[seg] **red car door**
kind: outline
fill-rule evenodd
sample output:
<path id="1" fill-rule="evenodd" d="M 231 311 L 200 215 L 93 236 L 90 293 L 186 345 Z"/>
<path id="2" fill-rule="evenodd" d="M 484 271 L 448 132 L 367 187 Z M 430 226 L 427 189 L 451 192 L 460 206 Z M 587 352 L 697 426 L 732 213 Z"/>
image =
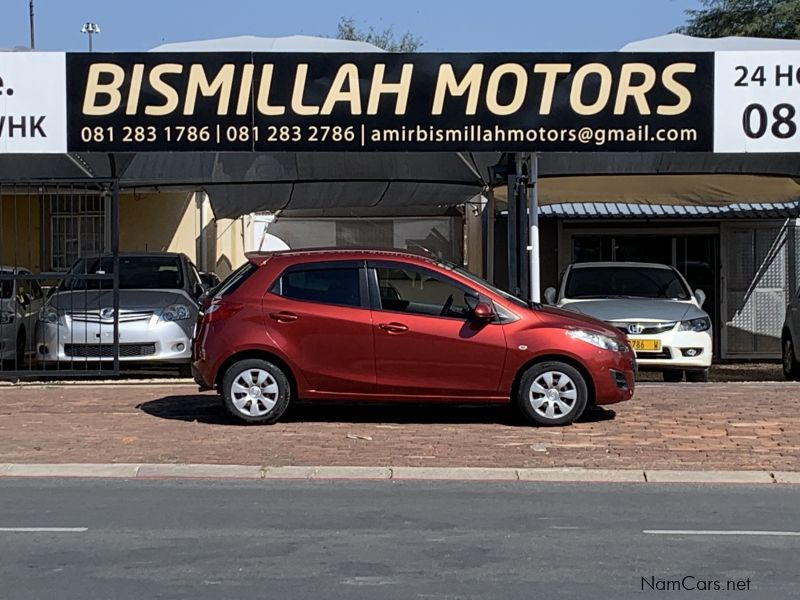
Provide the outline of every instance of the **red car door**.
<path id="1" fill-rule="evenodd" d="M 413 265 L 398 262 L 370 263 L 372 295 L 377 387 L 379 393 L 388 396 L 444 397 L 458 399 L 496 397 L 506 354 L 506 344 L 503 325 L 471 319 L 464 293 L 478 296 L 474 291 L 440 273 Z"/>
<path id="2" fill-rule="evenodd" d="M 369 309 L 363 261 L 336 261 L 302 264 L 287 269 L 264 298 L 262 305 L 266 327 L 273 338 L 286 355 L 290 356 L 311 386 L 313 392 L 321 394 L 371 394 L 375 392 L 375 375 L 371 313 Z"/>

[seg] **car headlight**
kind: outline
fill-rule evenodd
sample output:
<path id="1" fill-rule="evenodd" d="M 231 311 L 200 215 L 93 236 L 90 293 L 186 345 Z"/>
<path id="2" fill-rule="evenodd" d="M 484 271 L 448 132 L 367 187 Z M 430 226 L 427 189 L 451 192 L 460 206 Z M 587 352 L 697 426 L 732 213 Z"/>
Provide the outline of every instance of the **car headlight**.
<path id="1" fill-rule="evenodd" d="M 168 322 L 184 320 L 191 318 L 190 308 L 182 304 L 175 304 L 167 307 L 162 311 L 158 322 Z"/>
<path id="2" fill-rule="evenodd" d="M 681 331 L 690 331 L 701 332 L 709 330 L 711 327 L 711 320 L 707 317 L 702 317 L 689 320 L 681 321 L 678 330 Z"/>
<path id="3" fill-rule="evenodd" d="M 44 306 L 39 312 L 39 320 L 46 323 L 54 324 L 58 323 L 59 319 L 59 313 L 54 307 L 50 306 Z"/>
<path id="4" fill-rule="evenodd" d="M 15 315 L 11 312 L 2 311 L 0 314 L 0 324 L 5 325 L 13 323 Z"/>
<path id="5" fill-rule="evenodd" d="M 621 344 L 611 337 L 593 331 L 580 329 L 572 329 L 567 332 L 568 337 L 588 343 L 602 349 L 619 352 L 627 352 L 628 348 L 626 344 Z"/>

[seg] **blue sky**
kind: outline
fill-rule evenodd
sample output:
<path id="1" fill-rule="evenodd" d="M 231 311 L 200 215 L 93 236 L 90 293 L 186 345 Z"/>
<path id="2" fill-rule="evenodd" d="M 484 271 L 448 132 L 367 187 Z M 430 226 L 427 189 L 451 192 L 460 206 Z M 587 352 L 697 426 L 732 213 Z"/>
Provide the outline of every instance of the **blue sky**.
<path id="1" fill-rule="evenodd" d="M 669 32 L 684 21 L 684 9 L 697 7 L 699 0 L 515 0 L 503 2 L 479 1 L 404 0 L 388 2 L 372 0 L 329 1 L 224 0 L 35 0 L 37 50 L 84 51 L 87 47 L 86 37 L 79 32 L 83 22 L 92 21 L 100 24 L 102 31 L 94 40 L 95 51 L 142 51 L 165 42 L 243 35 L 280 36 L 293 34 L 334 35 L 340 16 L 351 16 L 363 27 L 372 25 L 379 29 L 390 26 L 399 32 L 411 30 L 424 39 L 423 51 L 613 51 L 628 42 Z M 0 47 L 29 45 L 28 0 L 0 0 Z"/>

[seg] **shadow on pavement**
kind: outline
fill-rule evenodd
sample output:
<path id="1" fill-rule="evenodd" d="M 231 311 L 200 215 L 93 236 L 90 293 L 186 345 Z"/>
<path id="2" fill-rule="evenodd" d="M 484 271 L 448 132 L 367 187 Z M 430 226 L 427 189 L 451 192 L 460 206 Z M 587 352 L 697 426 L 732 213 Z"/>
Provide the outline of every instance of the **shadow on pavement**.
<path id="1" fill-rule="evenodd" d="M 286 423 L 310 422 L 329 423 L 455 424 L 497 424 L 511 426 L 529 426 L 526 420 L 510 405 L 483 405 L 400 404 L 334 403 L 312 403 L 298 403 L 291 405 L 280 421 Z M 248 426 L 242 422 L 229 415 L 218 398 L 211 395 L 182 395 L 165 397 L 140 404 L 137 408 L 150 415 L 158 418 L 210 424 Z M 614 419 L 615 411 L 605 408 L 595 407 L 588 409 L 580 419 L 580 423 L 600 422 Z"/>

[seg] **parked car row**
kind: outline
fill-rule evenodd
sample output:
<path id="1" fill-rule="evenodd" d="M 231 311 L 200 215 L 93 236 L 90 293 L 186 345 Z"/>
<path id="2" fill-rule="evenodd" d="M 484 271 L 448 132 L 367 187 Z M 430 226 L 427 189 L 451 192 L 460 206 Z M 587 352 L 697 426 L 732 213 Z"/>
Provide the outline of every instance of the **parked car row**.
<path id="1" fill-rule="evenodd" d="M 115 326 L 120 362 L 171 364 L 193 375 L 202 389 L 216 389 L 230 413 L 249 423 L 271 423 L 278 420 L 292 400 L 413 401 L 500 403 L 512 400 L 530 421 L 549 426 L 574 422 L 588 406 L 619 402 L 632 397 L 636 368 L 662 370 L 668 381 L 706 381 L 712 354 L 712 323 L 702 308 L 704 292 L 692 291 L 680 273 L 668 266 L 644 263 L 582 263 L 569 266 L 558 287 L 545 290 L 548 306 L 523 301 L 456 266 L 423 255 L 393 250 L 319 249 L 248 255 L 248 261 L 221 283 L 213 274 L 201 274 L 186 256 L 172 253 L 121 253 L 116 278 L 112 256 L 84 257 L 46 294 L 35 279 L 0 280 L 0 358 L 22 360 L 31 354 L 43 365 L 114 361 Z M 119 290 L 117 315 L 113 303 L 115 279 Z M 2 268 L 1 272 L 31 275 L 23 269 Z M 794 354 L 787 368 L 797 374 Z M 787 326 L 790 353 L 794 330 Z"/>

